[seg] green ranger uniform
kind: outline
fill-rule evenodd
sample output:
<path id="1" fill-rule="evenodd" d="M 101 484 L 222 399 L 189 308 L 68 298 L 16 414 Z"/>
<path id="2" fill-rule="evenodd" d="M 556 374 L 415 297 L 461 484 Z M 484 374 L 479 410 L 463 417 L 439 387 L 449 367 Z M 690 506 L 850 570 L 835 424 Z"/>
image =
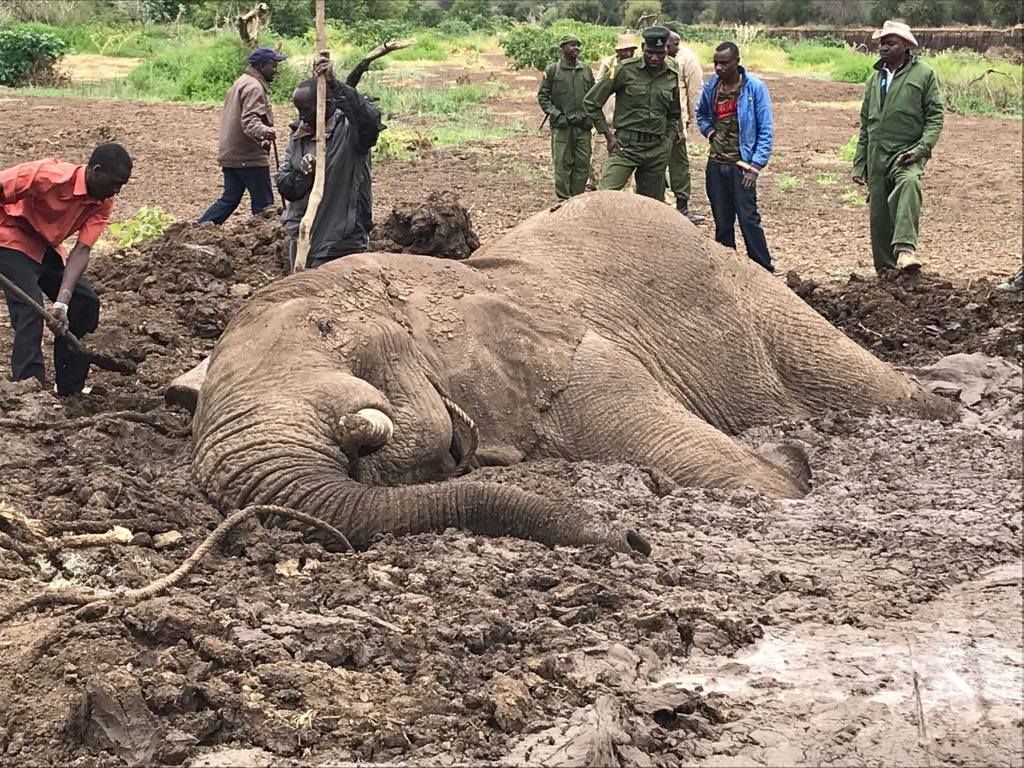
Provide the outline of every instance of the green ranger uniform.
<path id="1" fill-rule="evenodd" d="M 584 98 L 595 82 L 594 75 L 586 64 L 578 61 L 573 66 L 564 57 L 549 65 L 544 71 L 537 98 L 542 109 L 549 117 L 551 128 L 551 148 L 556 196 L 561 200 L 583 193 L 588 179 L 591 154 L 592 124 L 584 112 Z M 578 37 L 566 36 L 559 41 L 560 46 L 573 42 L 579 43 Z"/>
<path id="2" fill-rule="evenodd" d="M 635 170 L 636 193 L 662 200 L 665 192 L 665 173 L 672 145 L 679 128 L 681 113 L 677 71 L 673 62 L 666 61 L 664 68 L 654 74 L 649 71 L 642 55 L 625 61 L 593 87 L 585 98 L 585 111 L 601 134 L 609 129 L 601 108 L 614 92 L 616 99 L 613 121 L 618 150 L 608 157 L 598 189 L 624 189 Z M 653 51 L 664 50 L 669 31 L 662 27 L 652 27 L 643 33 L 646 48 Z"/>
<path id="3" fill-rule="evenodd" d="M 891 78 L 882 97 L 883 61 L 875 65 L 876 72 L 868 79 L 860 117 L 860 135 L 853 166 L 853 177 L 868 179 L 869 216 L 874 263 L 876 270 L 896 268 L 897 261 L 893 247 L 898 244 L 917 245 L 922 200 L 921 176 L 943 126 L 943 104 L 937 79 L 929 65 L 908 52 L 907 61 Z M 900 166 L 897 161 L 901 154 L 915 149 L 920 160 L 907 166 Z"/>

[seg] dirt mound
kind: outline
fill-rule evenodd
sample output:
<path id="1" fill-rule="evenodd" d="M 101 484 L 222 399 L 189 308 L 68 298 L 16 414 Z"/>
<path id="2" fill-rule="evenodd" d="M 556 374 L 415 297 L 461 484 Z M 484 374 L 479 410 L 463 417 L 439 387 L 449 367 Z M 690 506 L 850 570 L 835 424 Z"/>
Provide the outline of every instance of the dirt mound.
<path id="1" fill-rule="evenodd" d="M 468 210 L 458 202 L 458 198 L 450 192 L 431 192 L 425 202 L 401 203 L 394 207 L 383 224 L 374 229 L 369 246 L 371 251 L 422 254 L 440 258 L 465 259 L 479 248 L 480 242 L 472 227 Z"/>
<path id="2" fill-rule="evenodd" d="M 1020 293 L 1007 293 L 996 290 L 994 284 L 984 279 L 964 284 L 925 274 L 915 276 L 898 273 L 876 279 L 864 279 L 854 273 L 845 285 L 823 285 L 790 272 L 787 276 L 788 286 L 830 322 L 877 356 L 894 363 L 930 363 L 947 354 L 981 352 L 990 355 L 1022 360 L 1022 317 L 1024 298 Z"/>

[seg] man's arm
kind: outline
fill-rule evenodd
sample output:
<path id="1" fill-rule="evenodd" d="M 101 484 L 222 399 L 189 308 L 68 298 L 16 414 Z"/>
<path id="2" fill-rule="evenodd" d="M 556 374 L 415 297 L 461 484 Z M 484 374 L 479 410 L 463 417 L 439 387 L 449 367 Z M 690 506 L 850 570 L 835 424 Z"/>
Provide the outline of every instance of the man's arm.
<path id="1" fill-rule="evenodd" d="M 682 119 L 682 112 L 680 88 L 679 89 L 678 81 L 672 92 L 672 100 L 667 115 L 667 135 L 677 135 L 681 133 L 684 123 Z"/>
<path id="2" fill-rule="evenodd" d="M 711 87 L 703 86 L 701 95 L 696 112 L 696 120 L 698 128 L 703 136 L 709 138 L 715 127 L 715 123 L 711 108 Z"/>
<path id="3" fill-rule="evenodd" d="M 267 125 L 266 118 L 267 103 L 262 87 L 256 83 L 251 83 L 240 89 L 239 97 L 241 101 L 240 120 L 242 130 L 245 135 L 259 143 L 273 140 L 276 136 L 274 129 Z"/>
<path id="4" fill-rule="evenodd" d="M 301 155 L 300 142 L 295 139 L 293 135 L 289 140 L 285 152 L 283 161 L 275 176 L 276 185 L 280 193 L 285 200 L 293 202 L 301 199 L 308 195 L 312 187 L 314 178 L 313 173 L 304 173 L 301 169 Z"/>
<path id="5" fill-rule="evenodd" d="M 865 90 L 860 113 L 860 126 L 857 146 L 853 162 L 852 178 L 859 183 L 865 183 L 867 179 L 867 156 L 869 139 L 868 134 L 868 123 L 870 112 L 870 99 L 872 82 L 875 76 L 871 75 L 865 85 Z"/>
<path id="6" fill-rule="evenodd" d="M 591 120 L 597 131 L 608 136 L 610 129 L 603 113 L 603 108 L 605 104 L 615 90 L 619 75 L 622 71 L 621 67 L 616 67 L 610 74 L 598 80 L 594 86 L 589 90 L 584 99 L 584 110 L 587 116 Z"/>
<path id="7" fill-rule="evenodd" d="M 937 78 L 934 73 L 931 73 L 922 100 L 922 108 L 924 116 L 924 130 L 917 146 L 918 156 L 922 158 L 930 158 L 934 147 L 942 130 L 944 122 L 944 106 Z"/>
<path id="8" fill-rule="evenodd" d="M 382 115 L 379 109 L 365 96 L 359 93 L 353 88 L 345 83 L 339 83 L 334 92 L 336 103 L 354 130 L 353 144 L 357 154 L 367 155 L 375 145 L 380 134 L 385 128 L 381 120 Z"/>
<path id="9" fill-rule="evenodd" d="M 773 148 L 773 114 L 769 91 L 766 86 L 762 83 L 756 93 L 754 106 L 755 110 L 757 135 L 754 153 L 750 163 L 759 170 L 768 164 Z"/>
<path id="10" fill-rule="evenodd" d="M 684 130 L 693 119 L 703 90 L 703 71 L 695 54 L 685 57 L 685 65 L 681 70 L 681 77 L 685 80 L 686 100 L 686 105 L 682 126 Z"/>
<path id="11" fill-rule="evenodd" d="M 90 216 L 79 230 L 76 244 L 69 253 L 58 293 L 54 303 L 54 314 L 66 331 L 67 325 L 67 308 L 79 280 L 85 272 L 89 263 L 92 247 L 106 228 L 113 208 L 113 200 L 109 199 Z"/>
<path id="12" fill-rule="evenodd" d="M 552 81 L 555 71 L 555 65 L 549 65 L 543 72 L 541 81 L 539 86 L 537 98 L 538 103 L 544 113 L 548 115 L 552 126 L 555 127 L 565 127 L 562 112 L 552 101 Z"/>

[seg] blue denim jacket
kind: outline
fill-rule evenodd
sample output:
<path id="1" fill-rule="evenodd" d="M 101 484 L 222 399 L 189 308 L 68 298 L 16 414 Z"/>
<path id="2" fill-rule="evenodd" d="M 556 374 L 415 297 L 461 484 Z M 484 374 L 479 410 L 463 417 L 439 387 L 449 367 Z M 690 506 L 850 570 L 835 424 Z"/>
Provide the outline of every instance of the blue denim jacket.
<path id="1" fill-rule="evenodd" d="M 761 168 L 766 165 L 771 155 L 773 143 L 773 116 L 769 92 L 763 81 L 747 72 L 741 65 L 739 70 L 744 80 L 737 107 L 740 140 L 739 145 L 741 160 Z M 696 113 L 696 119 L 700 131 L 706 138 L 715 128 L 714 102 L 719 81 L 718 75 L 713 75 L 704 85 Z"/>

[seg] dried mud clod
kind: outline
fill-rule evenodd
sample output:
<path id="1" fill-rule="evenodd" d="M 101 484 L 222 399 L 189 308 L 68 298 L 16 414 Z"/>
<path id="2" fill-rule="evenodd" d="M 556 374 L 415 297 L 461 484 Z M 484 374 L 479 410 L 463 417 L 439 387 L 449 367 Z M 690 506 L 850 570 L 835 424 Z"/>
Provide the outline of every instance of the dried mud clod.
<path id="1" fill-rule="evenodd" d="M 1022 317 L 1024 298 L 1021 294 L 1000 292 L 991 281 L 982 280 L 960 285 L 930 274 L 912 275 L 897 273 L 867 280 L 854 273 L 846 284 L 824 285 L 790 271 L 786 279 L 790 288 L 830 322 L 860 344 L 888 362 L 899 364 L 930 363 L 943 356 L 960 352 L 979 352 L 1021 361 L 1024 357 L 1022 346 Z"/>
<path id="2" fill-rule="evenodd" d="M 465 259 L 480 247 L 480 241 L 472 227 L 468 210 L 460 204 L 456 196 L 449 192 L 431 192 L 425 202 L 403 203 L 395 207 L 382 225 L 371 234 L 370 251 L 421 254 L 440 258 Z"/>

